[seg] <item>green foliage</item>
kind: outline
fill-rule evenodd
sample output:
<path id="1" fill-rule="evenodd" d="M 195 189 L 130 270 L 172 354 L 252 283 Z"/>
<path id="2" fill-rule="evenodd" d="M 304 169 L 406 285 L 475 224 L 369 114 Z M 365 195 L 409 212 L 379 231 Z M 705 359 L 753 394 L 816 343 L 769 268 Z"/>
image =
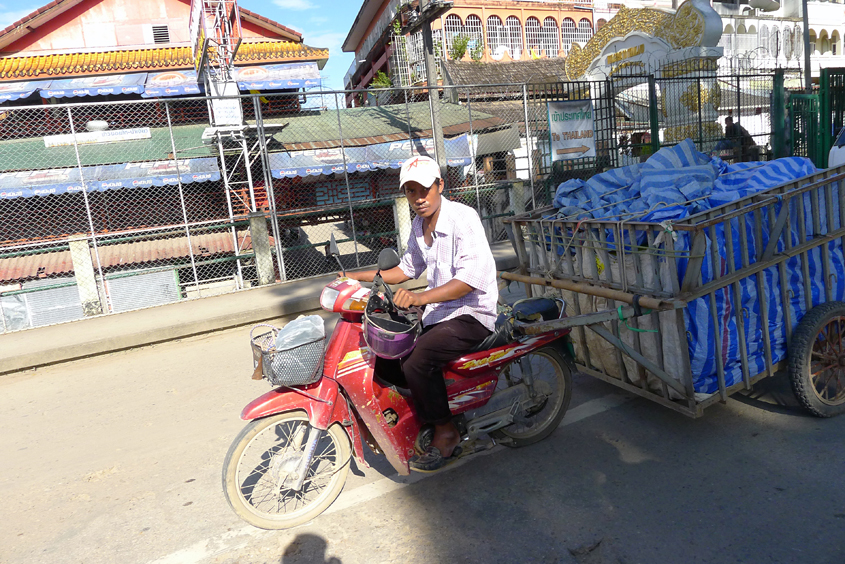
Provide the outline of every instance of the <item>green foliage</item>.
<path id="1" fill-rule="evenodd" d="M 473 61 L 480 64 L 484 54 L 484 44 L 482 39 L 478 38 L 475 45 L 470 52 L 470 56 Z"/>
<path id="2" fill-rule="evenodd" d="M 448 53 L 451 60 L 458 61 L 462 60 L 466 53 L 471 39 L 470 37 L 462 33 L 455 35 L 452 39 L 452 46 Z"/>
<path id="3" fill-rule="evenodd" d="M 392 25 L 393 29 L 393 34 L 397 36 L 401 34 L 401 23 L 399 18 L 396 18 L 398 19 L 394 20 Z"/>
<path id="4" fill-rule="evenodd" d="M 387 74 L 382 71 L 378 71 L 376 75 L 372 80 L 368 88 L 377 89 L 381 89 L 390 88 L 393 86 L 392 82 L 390 78 Z"/>

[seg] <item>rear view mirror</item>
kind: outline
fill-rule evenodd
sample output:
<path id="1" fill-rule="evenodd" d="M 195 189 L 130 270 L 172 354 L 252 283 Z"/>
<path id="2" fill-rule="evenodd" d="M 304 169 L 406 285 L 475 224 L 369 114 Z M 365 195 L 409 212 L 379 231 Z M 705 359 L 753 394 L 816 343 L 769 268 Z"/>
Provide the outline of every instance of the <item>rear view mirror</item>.
<path id="1" fill-rule="evenodd" d="M 334 234 L 332 233 L 330 237 L 329 250 L 329 256 L 340 256 L 339 250 L 336 241 Z"/>
<path id="2" fill-rule="evenodd" d="M 399 256 L 395 250 L 391 248 L 385 248 L 380 253 L 378 257 L 378 271 L 386 271 L 392 269 L 400 264 L 400 260 Z"/>

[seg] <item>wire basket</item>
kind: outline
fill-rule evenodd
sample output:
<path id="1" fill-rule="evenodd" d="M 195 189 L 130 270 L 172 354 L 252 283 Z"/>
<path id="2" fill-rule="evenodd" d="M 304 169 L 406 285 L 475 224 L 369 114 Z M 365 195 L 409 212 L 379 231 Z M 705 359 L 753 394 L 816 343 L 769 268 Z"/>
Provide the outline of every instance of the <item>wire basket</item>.
<path id="1" fill-rule="evenodd" d="M 250 332 L 251 345 L 254 365 L 256 369 L 256 379 L 260 379 L 259 374 L 275 386 L 305 386 L 316 382 L 321 378 L 324 355 L 324 347 L 325 337 L 284 350 L 276 350 L 275 345 L 277 335 L 280 329 L 270 325 L 255 325 Z M 255 331 L 260 328 L 268 328 L 268 332 L 254 335 Z"/>

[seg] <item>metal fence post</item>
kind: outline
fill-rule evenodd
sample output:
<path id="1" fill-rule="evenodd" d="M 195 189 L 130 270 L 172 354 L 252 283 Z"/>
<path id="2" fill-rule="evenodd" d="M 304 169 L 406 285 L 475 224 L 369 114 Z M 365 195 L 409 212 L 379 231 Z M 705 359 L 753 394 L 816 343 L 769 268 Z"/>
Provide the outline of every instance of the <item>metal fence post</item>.
<path id="1" fill-rule="evenodd" d="M 772 117 L 772 134 L 771 141 L 775 159 L 787 156 L 786 151 L 785 113 L 784 88 L 784 73 L 783 69 L 777 69 L 773 78 L 772 101 L 771 115 Z"/>
<path id="2" fill-rule="evenodd" d="M 170 109 L 170 101 L 165 103 L 166 118 L 167 116 L 168 131 L 171 143 L 171 153 L 176 172 L 180 202 L 184 224 L 184 228 L 187 239 L 192 271 L 194 278 L 194 286 L 198 288 L 199 284 L 191 235 L 188 225 L 188 220 L 183 187 L 180 174 L 176 147 L 173 133 Z"/>
<path id="3" fill-rule="evenodd" d="M 93 221 L 93 217 L 90 204 L 88 197 L 88 187 L 86 181 L 79 151 L 79 146 L 76 138 L 76 134 L 71 107 L 67 107 L 67 111 L 71 132 L 74 138 L 73 143 L 77 165 L 80 172 L 80 178 L 88 222 L 91 233 L 93 248 L 97 263 L 97 269 L 102 285 L 103 296 L 105 296 L 106 313 L 110 309 L 109 304 L 108 297 L 105 291 L 105 280 L 102 269 L 102 265 L 97 244 L 96 230 Z M 84 291 L 80 291 L 80 298 L 83 298 L 83 292 Z M 76 284 L 79 285 L 79 279 Z M 87 291 L 84 292 L 87 296 Z"/>
<path id="4" fill-rule="evenodd" d="M 275 196 L 275 188 L 273 182 L 265 131 L 262 110 L 258 96 L 253 96 L 253 102 L 256 119 L 256 125 L 259 142 L 259 149 L 261 158 L 264 177 L 265 189 L 267 194 L 269 209 L 271 216 L 271 222 L 274 239 L 274 245 L 276 253 L 280 279 L 282 281 L 287 281 L 286 273 L 277 212 Z"/>
<path id="5" fill-rule="evenodd" d="M 529 181 L 531 192 L 532 209 L 536 209 L 534 178 L 533 155 L 532 156 L 533 149 L 529 123 L 528 102 L 528 86 L 526 82 L 523 86 L 523 98 L 524 114 L 526 138 L 526 146 L 528 158 L 529 176 Z"/>
<path id="6" fill-rule="evenodd" d="M 344 140 L 341 121 L 340 106 L 338 103 L 337 94 L 335 92 L 335 103 L 339 134 L 341 145 L 341 151 L 344 168 L 344 178 L 347 194 L 350 217 L 350 223 L 352 228 L 354 249 L 356 262 L 356 266 L 360 268 L 360 260 L 358 248 L 357 235 L 353 209 L 351 191 L 349 183 L 348 172 Z"/>

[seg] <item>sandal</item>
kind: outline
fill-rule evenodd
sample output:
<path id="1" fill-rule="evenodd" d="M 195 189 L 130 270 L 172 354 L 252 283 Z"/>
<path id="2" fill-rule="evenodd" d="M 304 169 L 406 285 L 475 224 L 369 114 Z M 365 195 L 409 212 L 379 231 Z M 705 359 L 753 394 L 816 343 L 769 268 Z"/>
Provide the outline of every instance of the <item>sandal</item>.
<path id="1" fill-rule="evenodd" d="M 456 460 L 461 456 L 462 452 L 461 446 L 456 446 L 450 457 L 444 457 L 438 448 L 430 445 L 423 454 L 413 457 L 409 462 L 410 469 L 419 472 L 428 473 L 438 471 Z"/>

